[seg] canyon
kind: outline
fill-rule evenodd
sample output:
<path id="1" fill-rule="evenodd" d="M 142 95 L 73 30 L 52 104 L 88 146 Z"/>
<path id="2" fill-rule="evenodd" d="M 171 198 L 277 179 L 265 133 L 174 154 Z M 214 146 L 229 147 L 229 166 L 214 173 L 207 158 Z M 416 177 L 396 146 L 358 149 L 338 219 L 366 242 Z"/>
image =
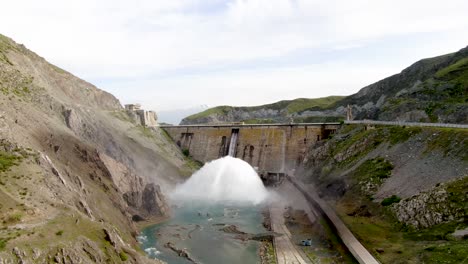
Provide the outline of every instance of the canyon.
<path id="1" fill-rule="evenodd" d="M 355 119 L 450 123 L 467 124 L 468 59 L 466 47 L 455 53 L 419 61 L 400 73 L 368 86 L 352 96 L 284 101 L 270 105 L 251 108 L 223 106 L 186 118 L 181 126 L 158 126 L 156 114 L 130 105 L 124 108 L 114 96 L 49 63 L 43 58 L 7 37 L 0 36 L 0 263 L 162 263 L 157 256 L 145 253 L 138 238 L 143 227 L 169 219 L 177 208 L 171 207 L 170 197 L 174 190 L 203 165 L 224 156 L 241 159 L 261 172 L 289 175 L 299 182 L 303 193 L 313 193 L 330 207 L 368 251 L 381 263 L 460 263 L 466 259 L 467 245 L 466 240 L 467 220 L 468 132 L 467 128 L 406 126 L 402 123 L 391 125 L 342 122 L 349 107 Z M 293 228 L 298 219 L 291 216 L 296 208 L 290 208 L 288 218 L 282 208 L 277 215 L 288 220 L 284 225 Z M 313 260 L 315 253 L 304 251 L 305 259 Z"/>

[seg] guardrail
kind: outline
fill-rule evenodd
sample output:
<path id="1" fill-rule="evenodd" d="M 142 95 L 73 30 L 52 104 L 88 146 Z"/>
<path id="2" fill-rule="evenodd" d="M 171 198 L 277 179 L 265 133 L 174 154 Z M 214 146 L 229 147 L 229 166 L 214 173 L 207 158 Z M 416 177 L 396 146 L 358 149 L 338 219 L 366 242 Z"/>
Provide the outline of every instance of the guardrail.
<path id="1" fill-rule="evenodd" d="M 342 123 L 334 122 L 330 122 L 328 123 L 281 123 L 259 124 L 250 124 L 232 123 L 206 124 L 184 125 L 160 125 L 159 127 L 163 128 L 167 128 L 202 127 L 260 127 L 264 126 L 268 127 L 277 126 L 314 126 L 335 125 L 339 125 Z M 379 125 L 407 126 L 418 127 L 438 127 L 457 128 L 468 129 L 468 124 L 439 123 L 426 123 L 414 122 L 392 121 L 361 120 L 353 120 L 349 121 L 344 121 L 344 124 L 356 124 Z"/>
<path id="2" fill-rule="evenodd" d="M 457 128 L 468 129 L 468 124 L 462 124 L 440 123 L 425 123 L 413 122 L 391 121 L 386 121 L 364 120 L 353 120 L 351 121 L 344 121 L 344 124 L 358 124 L 379 125 L 387 125 L 402 126 L 423 127 L 438 127 Z"/>
<path id="3" fill-rule="evenodd" d="M 205 124 L 183 125 L 160 125 L 160 128 L 188 128 L 192 127 L 196 128 L 201 127 L 252 127 L 267 127 L 288 126 L 316 126 L 337 125 L 341 125 L 341 123 L 337 122 L 328 122 L 326 123 L 279 123 L 257 124 L 244 124 L 238 123 L 240 124 L 230 123 L 223 123 L 215 124 L 217 123 L 209 124 Z"/>
<path id="4" fill-rule="evenodd" d="M 360 264 L 380 264 L 369 252 L 357 239 L 328 204 L 317 196 L 315 193 L 308 191 L 302 183 L 290 176 L 287 176 L 287 179 L 303 194 L 307 201 L 313 205 L 319 212 L 329 223 L 335 229 L 337 234 L 341 239 L 349 251 Z"/>

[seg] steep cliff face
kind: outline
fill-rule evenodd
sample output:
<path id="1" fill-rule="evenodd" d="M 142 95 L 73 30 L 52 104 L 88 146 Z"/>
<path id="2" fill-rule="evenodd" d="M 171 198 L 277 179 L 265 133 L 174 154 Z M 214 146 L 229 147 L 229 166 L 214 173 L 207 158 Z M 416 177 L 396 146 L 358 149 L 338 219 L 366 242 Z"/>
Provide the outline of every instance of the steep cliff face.
<path id="1" fill-rule="evenodd" d="M 138 247 L 135 237 L 137 231 L 133 221 L 166 215 L 168 211 L 163 191 L 179 179 L 180 173 L 190 169 L 185 166 L 183 156 L 158 128 L 144 128 L 132 122 L 115 97 L 76 77 L 50 64 L 42 58 L 6 37 L 0 35 L 0 172 L 0 263 L 46 263 L 53 261 L 60 263 L 121 263 L 154 263 L 137 251 Z"/>
<path id="2" fill-rule="evenodd" d="M 399 73 L 362 88 L 358 93 L 347 97 L 333 97 L 314 99 L 298 99 L 290 101 L 281 101 L 273 104 L 253 107 L 237 107 L 223 106 L 212 108 L 184 119 L 181 124 L 194 124 L 244 121 L 248 123 L 289 122 L 293 120 L 297 122 L 325 122 L 345 120 L 347 107 L 350 104 L 355 119 L 396 120 L 417 122 L 468 123 L 468 48 L 464 48 L 455 53 L 422 60 L 415 63 Z"/>
<path id="3" fill-rule="evenodd" d="M 429 261 L 433 263 L 458 263 L 464 259 L 468 248 L 466 241 L 458 241 L 454 236 L 455 230 L 463 230 L 467 228 L 468 204 L 467 190 L 468 170 L 468 158 L 466 150 L 468 146 L 468 131 L 461 129 L 421 128 L 381 126 L 373 127 L 346 125 L 330 139 L 313 145 L 304 160 L 304 166 L 298 173 L 304 181 L 314 184 L 322 197 L 328 200 L 335 208 L 345 222 L 367 247 L 384 263 L 420 263 Z"/>

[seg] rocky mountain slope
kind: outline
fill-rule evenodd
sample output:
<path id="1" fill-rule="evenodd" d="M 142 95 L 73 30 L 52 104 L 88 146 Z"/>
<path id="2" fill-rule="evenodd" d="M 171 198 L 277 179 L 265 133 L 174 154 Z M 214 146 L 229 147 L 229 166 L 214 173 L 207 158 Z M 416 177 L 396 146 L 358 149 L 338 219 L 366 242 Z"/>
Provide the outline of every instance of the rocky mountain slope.
<path id="1" fill-rule="evenodd" d="M 317 122 L 343 120 L 346 116 L 347 105 L 351 105 L 355 119 L 392 120 L 423 122 L 461 123 L 468 123 L 468 46 L 455 53 L 418 61 L 401 72 L 363 88 L 356 94 L 346 97 L 331 97 L 319 99 L 300 99 L 289 101 L 282 101 L 274 104 L 255 107 L 233 107 L 225 106 L 213 108 L 184 119 L 181 124 L 192 124 L 226 122 L 288 122 L 292 119 L 296 122 Z M 290 104 L 301 104 L 306 100 L 310 101 L 311 105 L 291 111 Z M 314 105 L 314 100 L 321 102 Z M 325 99 L 325 103 L 320 103 Z"/>
<path id="2" fill-rule="evenodd" d="M 351 104 L 356 115 L 356 119 L 395 120 L 453 123 L 468 123 L 468 46 L 458 52 L 418 61 L 398 74 L 389 77 L 363 88 L 359 92 L 344 99 L 338 105 L 343 106 Z"/>
<path id="3" fill-rule="evenodd" d="M 384 126 L 344 125 L 331 139 L 317 142 L 310 150 L 304 160 L 302 168 L 296 173 L 304 181 L 313 185 L 315 190 L 335 208 L 344 222 L 366 247 L 383 263 L 461 263 L 466 259 L 468 231 L 468 152 L 468 131 L 464 129 L 431 128 Z"/>
<path id="4" fill-rule="evenodd" d="M 168 209 L 161 188 L 166 191 L 181 175 L 189 171 L 183 156 L 160 129 L 143 128 L 131 120 L 115 97 L 55 66 L 7 37 L 0 34 L 0 263 L 156 263 L 140 252 L 135 236 L 137 231 L 134 220 L 151 219 L 167 215 Z"/>

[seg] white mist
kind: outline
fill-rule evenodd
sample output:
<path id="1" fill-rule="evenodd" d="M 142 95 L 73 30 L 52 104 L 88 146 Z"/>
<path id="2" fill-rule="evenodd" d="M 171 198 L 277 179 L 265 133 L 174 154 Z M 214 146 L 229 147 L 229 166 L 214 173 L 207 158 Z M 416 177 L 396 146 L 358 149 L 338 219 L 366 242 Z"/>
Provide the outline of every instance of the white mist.
<path id="1" fill-rule="evenodd" d="M 268 192 L 254 169 L 246 162 L 240 159 L 227 156 L 213 161 L 206 164 L 198 171 L 193 174 L 187 181 L 180 185 L 178 185 L 171 196 L 174 201 L 183 200 L 195 200 L 211 202 L 219 202 L 228 201 L 244 203 L 245 202 L 256 204 L 260 203 L 267 198 Z"/>

